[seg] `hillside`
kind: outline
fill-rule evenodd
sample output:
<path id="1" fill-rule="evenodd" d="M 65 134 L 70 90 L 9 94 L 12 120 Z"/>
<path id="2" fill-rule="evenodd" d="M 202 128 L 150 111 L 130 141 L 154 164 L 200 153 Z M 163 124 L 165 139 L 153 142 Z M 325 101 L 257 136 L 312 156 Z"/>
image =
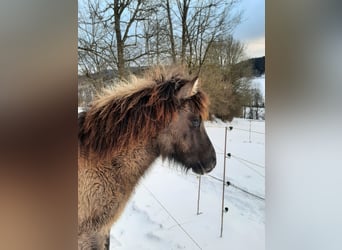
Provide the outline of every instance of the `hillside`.
<path id="1" fill-rule="evenodd" d="M 258 77 L 264 74 L 265 74 L 265 56 L 261 57 L 255 58 L 252 58 L 247 60 L 252 66 L 252 68 L 254 76 Z"/>

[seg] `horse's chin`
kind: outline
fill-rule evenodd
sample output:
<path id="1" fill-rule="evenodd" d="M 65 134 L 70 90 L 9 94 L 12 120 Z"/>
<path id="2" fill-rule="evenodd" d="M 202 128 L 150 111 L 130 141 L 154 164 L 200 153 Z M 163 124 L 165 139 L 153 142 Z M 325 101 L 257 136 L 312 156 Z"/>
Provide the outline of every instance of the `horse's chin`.
<path id="1" fill-rule="evenodd" d="M 205 173 L 203 169 L 193 168 L 192 167 L 192 171 L 196 174 L 203 175 Z"/>
<path id="2" fill-rule="evenodd" d="M 192 166 L 191 168 L 194 173 L 201 175 L 203 175 L 210 172 L 214 169 L 215 165 L 213 167 L 207 168 L 208 167 L 204 168 L 202 164 L 198 163 L 198 164 Z"/>

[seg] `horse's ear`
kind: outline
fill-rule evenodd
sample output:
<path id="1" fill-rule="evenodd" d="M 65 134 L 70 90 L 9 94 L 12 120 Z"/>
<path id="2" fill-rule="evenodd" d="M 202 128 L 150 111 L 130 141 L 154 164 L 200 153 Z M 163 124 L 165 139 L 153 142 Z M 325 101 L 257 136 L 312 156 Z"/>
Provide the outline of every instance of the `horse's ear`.
<path id="1" fill-rule="evenodd" d="M 190 97 L 194 95 L 198 92 L 199 87 L 199 83 L 198 76 L 195 77 L 195 78 L 190 81 L 189 81 L 183 85 L 180 89 L 177 94 L 177 97 L 180 99 L 185 99 Z"/>

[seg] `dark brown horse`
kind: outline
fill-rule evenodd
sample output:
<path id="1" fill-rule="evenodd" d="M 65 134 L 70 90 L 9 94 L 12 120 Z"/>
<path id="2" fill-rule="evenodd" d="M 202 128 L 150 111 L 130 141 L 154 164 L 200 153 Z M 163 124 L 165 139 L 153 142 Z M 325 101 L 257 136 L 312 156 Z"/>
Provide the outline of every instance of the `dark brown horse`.
<path id="1" fill-rule="evenodd" d="M 79 119 L 78 194 L 78 249 L 109 249 L 109 232 L 112 225 L 119 217 L 139 180 L 151 165 L 159 156 L 179 164 L 186 170 L 192 169 L 196 174 L 203 174 L 211 171 L 216 166 L 216 156 L 215 151 L 206 133 L 203 122 L 208 117 L 208 98 L 199 88 L 198 79 L 186 77 L 178 72 L 166 72 L 159 67 L 143 79 L 135 79 L 131 83 L 121 85 L 107 92 L 93 102 L 89 110 L 80 114 Z"/>

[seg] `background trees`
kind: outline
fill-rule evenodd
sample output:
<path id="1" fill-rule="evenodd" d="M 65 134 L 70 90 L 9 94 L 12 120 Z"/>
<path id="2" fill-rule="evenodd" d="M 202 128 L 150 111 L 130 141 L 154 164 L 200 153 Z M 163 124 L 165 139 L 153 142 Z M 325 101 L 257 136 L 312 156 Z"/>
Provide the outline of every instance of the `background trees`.
<path id="1" fill-rule="evenodd" d="M 229 34 L 240 21 L 240 13 L 232 13 L 237 1 L 203 0 L 204 1 L 186 0 L 117 0 L 111 1 L 89 0 L 80 0 L 79 17 L 78 25 L 79 29 L 79 68 L 81 72 L 86 74 L 98 72 L 104 69 L 117 69 L 120 78 L 124 77 L 129 66 L 137 66 L 155 63 L 180 63 L 187 64 L 190 69 L 203 65 L 208 51 L 212 43 L 222 35 Z"/>
<path id="2" fill-rule="evenodd" d="M 109 1 L 93 0 L 80 0 L 78 25 L 79 35 L 78 43 L 79 69 L 80 74 L 95 78 L 92 82 L 96 89 L 103 87 L 104 78 L 112 77 L 125 78 L 132 69 L 146 67 L 156 64 L 181 64 L 186 65 L 190 72 L 201 75 L 202 82 L 212 99 L 212 113 L 224 119 L 228 119 L 239 114 L 242 105 L 248 103 L 252 96 L 249 81 L 251 75 L 249 66 L 245 63 L 240 63 L 243 59 L 244 46 L 239 41 L 235 41 L 231 35 L 233 30 L 241 22 L 241 14 L 235 11 L 238 0 L 223 1 L 219 0 L 113 0 Z M 111 72 L 110 77 L 106 73 Z"/>
<path id="3" fill-rule="evenodd" d="M 224 120 L 230 120 L 235 116 L 239 116 L 243 113 L 241 107 L 248 104 L 250 99 L 252 98 L 250 84 L 250 80 L 252 76 L 252 70 L 251 66 L 247 61 L 243 61 L 244 57 L 244 46 L 238 41 L 234 40 L 232 36 L 229 35 L 225 37 L 221 37 L 218 41 L 213 42 L 207 54 L 207 59 L 201 71 L 201 77 L 203 86 L 211 98 L 211 112 L 216 116 Z"/>
<path id="4" fill-rule="evenodd" d="M 101 61 L 101 69 L 117 69 L 119 78 L 123 78 L 127 74 L 126 69 L 132 63 L 138 63 L 140 59 L 153 53 L 155 49 L 146 48 L 146 39 L 153 37 L 158 31 L 154 29 L 146 29 L 146 22 L 150 21 L 154 23 L 154 16 L 156 15 L 158 6 L 154 1 L 132 0 L 115 0 L 111 2 L 96 0 L 82 0 L 80 5 L 78 27 L 79 25 L 79 39 L 78 43 L 79 59 L 79 68 L 81 72 L 90 73 L 99 72 L 96 62 L 93 57 Z"/>

